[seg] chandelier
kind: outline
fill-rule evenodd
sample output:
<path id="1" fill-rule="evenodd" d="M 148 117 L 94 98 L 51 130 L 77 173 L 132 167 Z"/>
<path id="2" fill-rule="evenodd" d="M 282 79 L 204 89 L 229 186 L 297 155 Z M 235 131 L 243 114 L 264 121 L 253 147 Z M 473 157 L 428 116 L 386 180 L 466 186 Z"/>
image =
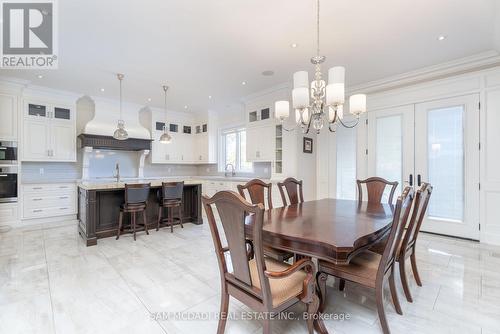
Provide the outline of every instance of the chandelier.
<path id="1" fill-rule="evenodd" d="M 308 71 L 299 71 L 293 74 L 293 81 L 292 100 L 297 126 L 301 127 L 304 134 L 308 134 L 311 127 L 316 130 L 316 133 L 320 133 L 321 129 L 326 125 L 331 132 L 335 132 L 336 127 L 340 124 L 347 128 L 353 128 L 358 124 L 360 115 L 366 111 L 366 95 L 362 94 L 356 94 L 349 97 L 349 111 L 355 117 L 355 121 L 348 123 L 344 122 L 345 84 L 345 68 L 341 66 L 331 67 L 328 72 L 328 85 L 323 78 L 320 65 L 325 61 L 326 57 L 320 55 L 320 26 L 319 22 L 320 18 L 320 0 L 317 0 L 317 48 L 316 56 L 311 58 L 311 62 L 315 67 L 315 76 L 313 81 L 309 84 Z M 289 117 L 290 109 L 288 101 L 275 101 L 275 117 L 280 120 L 282 126 L 285 119 Z M 283 129 L 290 131 L 284 127 Z"/>
<path id="2" fill-rule="evenodd" d="M 164 93 L 164 107 L 165 119 L 165 123 L 163 127 L 163 133 L 158 141 L 163 144 L 169 144 L 172 142 L 172 138 L 168 132 L 167 121 L 167 91 L 169 87 L 165 85 L 162 86 Z"/>

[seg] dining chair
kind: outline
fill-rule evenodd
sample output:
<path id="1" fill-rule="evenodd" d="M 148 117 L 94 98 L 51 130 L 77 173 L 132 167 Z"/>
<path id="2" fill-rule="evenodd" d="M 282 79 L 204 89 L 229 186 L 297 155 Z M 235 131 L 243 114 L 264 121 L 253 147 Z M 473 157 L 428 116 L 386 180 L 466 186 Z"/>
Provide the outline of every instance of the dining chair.
<path id="1" fill-rule="evenodd" d="M 265 257 L 262 238 L 262 229 L 264 214 L 263 204 L 252 205 L 236 192 L 228 191 L 220 191 L 211 198 L 203 195 L 202 200 L 207 216 L 213 240 L 218 261 L 221 281 L 221 302 L 217 334 L 224 333 L 228 313 L 229 297 L 232 296 L 255 311 L 270 314 L 278 314 L 295 304 L 301 302 L 307 305 L 307 311 L 309 315 L 307 322 L 309 333 L 313 333 L 313 316 L 317 311 L 319 304 L 314 277 L 315 271 L 315 264 L 309 259 L 304 259 L 291 265 Z M 253 224 L 248 225 L 252 229 L 253 241 L 252 249 L 247 248 L 249 244 L 245 237 L 246 218 L 252 216 Z M 227 241 L 227 246 L 223 246 L 213 211 L 213 206 L 218 211 L 224 234 Z M 271 319 L 266 316 L 263 320 L 263 334 L 271 334 Z M 226 254 L 230 259 L 230 267 L 226 261 Z"/>
<path id="2" fill-rule="evenodd" d="M 237 185 L 238 192 L 242 197 L 246 199 L 245 190 L 249 193 L 250 201 L 253 204 L 261 204 L 265 206 L 266 201 L 265 198 L 267 192 L 267 208 L 268 210 L 273 208 L 272 199 L 272 183 L 266 183 L 259 179 L 253 179 L 242 185 Z M 287 252 L 272 248 L 268 246 L 265 246 L 265 254 L 270 257 L 279 261 L 286 261 L 294 256 L 292 253 Z"/>
<path id="3" fill-rule="evenodd" d="M 398 256 L 396 260 L 399 264 L 400 275 L 404 292 L 406 297 L 409 302 L 413 302 L 406 274 L 406 259 L 410 258 L 411 265 L 415 280 L 418 286 L 423 286 L 418 272 L 416 258 L 416 242 L 422 224 L 425 217 L 428 205 L 433 188 L 429 183 L 423 183 L 416 193 L 413 203 L 413 211 L 399 249 L 398 250 Z"/>
<path id="4" fill-rule="evenodd" d="M 326 297 L 326 282 L 328 275 L 335 276 L 341 280 L 353 282 L 375 290 L 376 302 L 379 318 L 384 334 L 390 333 L 384 308 L 383 294 L 384 280 L 389 273 L 389 283 L 392 299 L 397 313 L 401 315 L 402 311 L 399 301 L 395 284 L 394 273 L 397 254 L 397 248 L 401 241 L 402 233 L 410 214 L 412 201 L 414 192 L 411 187 L 406 187 L 401 195 L 397 200 L 391 227 L 389 231 L 389 236 L 382 255 L 371 251 L 364 251 L 354 257 L 348 265 L 338 265 L 322 260 L 318 260 L 318 271 L 317 280 L 321 295 L 320 313 L 324 310 Z"/>
<path id="5" fill-rule="evenodd" d="M 382 203 L 382 197 L 387 186 L 390 186 L 390 191 L 388 201 L 389 204 L 393 204 L 393 199 L 395 191 L 398 185 L 397 181 L 392 182 L 380 177 L 371 177 L 364 180 L 357 180 L 358 197 L 358 201 L 363 201 L 363 194 L 362 185 L 365 185 L 367 190 L 367 198 L 368 202 L 373 203 Z"/>
<path id="6" fill-rule="evenodd" d="M 147 201 L 149 196 L 150 190 L 150 184 L 125 184 L 125 201 L 120 207 L 119 220 L 116 239 L 117 241 L 119 239 L 122 228 L 123 220 L 123 213 L 131 213 L 131 229 L 125 232 L 133 232 L 133 237 L 136 241 L 136 213 L 142 213 L 143 219 L 143 224 L 145 232 L 149 235 L 147 223 L 146 213 Z"/>
<path id="7" fill-rule="evenodd" d="M 294 178 L 290 177 L 283 180 L 285 181 L 277 183 L 280 193 L 283 204 L 283 206 L 287 206 L 287 200 L 285 194 L 285 189 L 289 200 L 290 204 L 296 204 L 304 202 L 303 194 L 302 181 L 297 180 Z"/>
<path id="8" fill-rule="evenodd" d="M 159 205 L 157 226 L 156 231 L 159 231 L 160 223 L 163 221 L 170 225 L 171 233 L 173 233 L 173 226 L 176 219 L 183 229 L 183 196 L 184 182 L 162 182 L 161 192 L 159 192 Z M 164 219 L 162 219 L 162 211 L 167 208 L 167 217 Z M 177 214 L 178 216 L 174 218 L 174 209 L 177 209 Z"/>
<path id="9" fill-rule="evenodd" d="M 248 193 L 250 198 L 251 203 L 255 204 L 262 203 L 266 208 L 265 199 L 265 194 L 267 191 L 267 209 L 273 209 L 272 198 L 272 183 L 266 183 L 259 179 L 253 179 L 242 185 L 237 185 L 238 193 L 244 198 L 246 198 L 245 193 L 245 189 Z"/>

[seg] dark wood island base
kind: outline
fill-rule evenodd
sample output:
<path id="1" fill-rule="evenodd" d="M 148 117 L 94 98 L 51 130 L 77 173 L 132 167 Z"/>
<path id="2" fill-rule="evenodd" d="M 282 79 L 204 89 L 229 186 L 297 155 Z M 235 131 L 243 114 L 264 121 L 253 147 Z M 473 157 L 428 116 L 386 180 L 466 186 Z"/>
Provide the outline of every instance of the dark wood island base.
<path id="1" fill-rule="evenodd" d="M 118 225 L 120 206 L 124 201 L 124 187 L 96 189 L 93 187 L 78 186 L 78 207 L 79 233 L 85 242 L 87 246 L 92 246 L 97 244 L 97 239 L 116 236 Z M 202 190 L 201 184 L 190 184 L 188 183 L 184 185 L 183 204 L 183 222 L 190 222 L 198 225 L 203 223 L 202 214 L 201 198 Z M 161 185 L 152 185 L 147 205 L 146 213 L 148 228 L 154 231 L 157 225 L 159 202 L 158 204 L 157 192 L 161 187 Z M 125 226 L 130 223 L 130 215 L 125 215 L 123 223 Z M 170 225 L 162 223 L 159 227 L 165 227 Z"/>

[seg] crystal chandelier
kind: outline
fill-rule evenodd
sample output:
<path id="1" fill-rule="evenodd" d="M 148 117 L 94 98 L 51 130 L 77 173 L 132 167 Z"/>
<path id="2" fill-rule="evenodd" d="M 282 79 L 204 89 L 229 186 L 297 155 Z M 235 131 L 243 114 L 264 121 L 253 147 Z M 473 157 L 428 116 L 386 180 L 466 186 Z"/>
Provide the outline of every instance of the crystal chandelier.
<path id="1" fill-rule="evenodd" d="M 114 138 L 118 140 L 124 140 L 128 139 L 128 134 L 126 130 L 125 129 L 125 125 L 122 115 L 123 117 L 122 110 L 122 81 L 124 77 L 124 75 L 118 72 L 117 77 L 118 78 L 120 85 L 120 118 L 117 123 L 117 128 L 114 132 L 113 137 Z"/>
<path id="2" fill-rule="evenodd" d="M 165 85 L 163 85 L 164 95 L 164 101 L 165 123 L 163 127 L 163 133 L 159 139 L 159 142 L 163 144 L 170 144 L 172 140 L 172 138 L 168 132 L 167 123 L 167 91 L 169 87 Z"/>
<path id="3" fill-rule="evenodd" d="M 317 55 L 311 58 L 311 62 L 315 67 L 315 77 L 309 86 L 308 71 L 301 71 L 294 73 L 293 78 L 294 87 L 292 91 L 292 101 L 297 125 L 302 128 L 303 133 L 307 134 L 312 126 L 316 131 L 316 133 L 320 133 L 321 129 L 326 125 L 331 132 L 335 132 L 336 127 L 340 124 L 347 128 L 353 128 L 358 124 L 360 115 L 366 111 L 366 95 L 362 94 L 351 95 L 349 100 L 350 112 L 355 118 L 355 122 L 346 123 L 343 121 L 344 117 L 343 109 L 345 100 L 345 68 L 340 66 L 330 68 L 328 72 L 328 84 L 322 79 L 321 64 L 325 61 L 326 57 L 320 55 L 319 41 L 320 39 L 320 27 L 319 23 L 320 17 L 320 0 L 317 0 Z M 275 116 L 283 124 L 284 120 L 289 117 L 289 101 L 277 101 L 275 104 Z M 285 130 L 290 131 L 284 127 Z"/>

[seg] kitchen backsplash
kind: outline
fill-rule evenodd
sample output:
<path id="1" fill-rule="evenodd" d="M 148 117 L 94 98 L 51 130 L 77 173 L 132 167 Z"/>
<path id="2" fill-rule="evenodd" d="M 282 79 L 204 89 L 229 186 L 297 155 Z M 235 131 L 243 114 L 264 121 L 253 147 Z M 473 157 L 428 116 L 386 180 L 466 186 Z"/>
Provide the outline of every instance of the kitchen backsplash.
<path id="1" fill-rule="evenodd" d="M 120 166 L 120 173 L 122 178 L 133 177 L 137 177 L 138 171 L 139 152 L 114 151 L 108 150 L 93 150 L 90 162 L 90 177 L 94 179 L 97 178 L 109 178 L 114 176 L 116 163 L 119 162 Z M 80 179 L 82 170 L 82 156 L 79 151 L 77 163 L 26 162 L 22 163 L 22 182 L 27 183 L 45 181 L 50 182 L 55 179 L 60 180 L 66 180 L 70 181 Z M 174 176 L 215 176 L 224 175 L 224 172 L 219 172 L 216 164 L 195 165 L 173 164 L 151 164 L 147 157 L 144 168 L 144 177 L 151 177 Z M 254 163 L 254 173 L 238 173 L 237 176 L 247 177 L 270 178 L 270 173 L 271 167 L 270 163 Z"/>

